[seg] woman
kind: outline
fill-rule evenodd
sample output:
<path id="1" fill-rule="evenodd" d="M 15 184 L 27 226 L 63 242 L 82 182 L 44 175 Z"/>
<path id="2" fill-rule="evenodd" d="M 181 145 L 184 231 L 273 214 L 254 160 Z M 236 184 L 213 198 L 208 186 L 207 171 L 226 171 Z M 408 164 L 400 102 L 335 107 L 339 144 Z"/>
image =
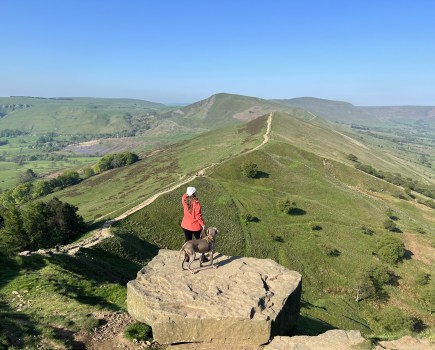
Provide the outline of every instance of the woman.
<path id="1" fill-rule="evenodd" d="M 193 236 L 197 239 L 200 239 L 200 235 L 205 226 L 204 221 L 202 217 L 200 204 L 196 196 L 196 187 L 188 187 L 186 193 L 182 197 L 182 204 L 184 209 L 184 213 L 182 221 L 181 226 L 184 232 L 185 237 L 185 241 L 192 240 Z"/>

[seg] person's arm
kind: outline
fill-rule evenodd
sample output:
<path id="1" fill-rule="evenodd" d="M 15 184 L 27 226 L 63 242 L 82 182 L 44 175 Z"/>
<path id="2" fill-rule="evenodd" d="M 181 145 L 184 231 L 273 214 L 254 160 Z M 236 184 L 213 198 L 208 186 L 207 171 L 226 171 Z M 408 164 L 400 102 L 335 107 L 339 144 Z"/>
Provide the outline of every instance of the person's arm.
<path id="1" fill-rule="evenodd" d="M 202 228 L 204 229 L 205 225 L 204 221 L 202 217 L 201 207 L 198 201 L 196 201 L 195 210 L 195 216 Z"/>

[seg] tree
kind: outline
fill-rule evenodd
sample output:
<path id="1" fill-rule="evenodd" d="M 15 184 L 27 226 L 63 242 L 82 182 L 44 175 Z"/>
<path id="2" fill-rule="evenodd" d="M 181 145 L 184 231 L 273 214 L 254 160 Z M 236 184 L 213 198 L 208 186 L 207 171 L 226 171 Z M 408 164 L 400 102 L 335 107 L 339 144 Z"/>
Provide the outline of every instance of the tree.
<path id="1" fill-rule="evenodd" d="M 129 152 L 124 152 L 120 153 L 108 154 L 101 158 L 95 166 L 96 171 L 99 172 L 107 171 L 107 170 L 124 166 L 129 165 L 137 161 L 139 158 L 137 154 Z"/>
<path id="2" fill-rule="evenodd" d="M 32 194 L 32 198 L 34 199 L 42 197 L 52 192 L 53 188 L 52 186 L 52 182 L 48 181 L 40 180 L 42 181 L 38 181 L 34 184 Z"/>
<path id="3" fill-rule="evenodd" d="M 356 294 L 355 301 L 358 302 L 367 299 L 375 297 L 377 291 L 372 279 L 368 270 L 362 269 L 355 274 L 355 278 L 354 282 Z"/>
<path id="4" fill-rule="evenodd" d="M 404 258 L 405 252 L 405 247 L 403 242 L 399 238 L 389 234 L 381 237 L 377 242 L 378 254 L 381 259 L 390 264 L 396 264 Z"/>
<path id="5" fill-rule="evenodd" d="M 45 206 L 44 211 L 53 242 L 63 243 L 75 237 L 84 231 L 85 225 L 82 217 L 77 214 L 78 208 L 68 203 L 61 202 L 57 197 L 55 197 L 47 202 Z"/>
<path id="6" fill-rule="evenodd" d="M 5 209 L 3 216 L 4 220 L 4 227 L 2 231 L 2 235 L 5 242 L 8 246 L 12 247 L 13 250 L 24 250 L 28 247 L 29 238 L 26 232 L 23 227 L 23 223 L 19 209 L 14 205 L 12 205 Z"/>
<path id="7" fill-rule="evenodd" d="M 393 232 L 397 230 L 397 226 L 395 222 L 394 221 L 390 219 L 386 219 L 383 224 L 384 228 L 388 230 Z"/>
<path id="8" fill-rule="evenodd" d="M 384 285 L 392 283 L 391 273 L 388 269 L 381 265 L 372 265 L 361 267 L 356 273 L 354 282 L 356 294 L 355 300 L 358 302 L 365 299 L 381 299 L 386 297 L 386 294 L 383 288 Z"/>
<path id="9" fill-rule="evenodd" d="M 354 162 L 358 162 L 358 160 L 357 156 L 356 156 L 353 154 L 348 154 L 346 158 L 349 160 L 353 161 Z"/>
<path id="10" fill-rule="evenodd" d="M 412 331 L 413 321 L 410 317 L 397 307 L 388 307 L 380 311 L 380 322 L 384 329 L 391 332 L 404 331 L 402 330 Z"/>
<path id="11" fill-rule="evenodd" d="M 257 175 L 258 169 L 257 164 L 256 164 L 252 162 L 243 162 L 241 166 L 241 171 L 243 175 L 244 176 L 248 178 L 255 178 Z"/>
<path id="12" fill-rule="evenodd" d="M 63 173 L 56 178 L 56 187 L 60 187 L 63 188 L 74 185 L 80 182 L 80 177 L 77 171 L 68 171 Z"/>
<path id="13" fill-rule="evenodd" d="M 44 213 L 45 204 L 39 201 L 28 204 L 26 208 L 21 211 L 21 215 L 24 229 L 29 240 L 28 240 L 27 244 L 22 243 L 26 249 L 33 250 L 43 247 L 49 247 L 51 242 L 49 235 L 49 230 Z"/>
<path id="14" fill-rule="evenodd" d="M 94 172 L 93 168 L 89 167 L 83 170 L 83 178 L 86 179 L 95 175 L 95 170 Z"/>
<path id="15" fill-rule="evenodd" d="M 22 183 L 30 182 L 36 179 L 37 177 L 36 173 L 31 169 L 27 169 L 19 175 L 19 182 Z"/>
<path id="16" fill-rule="evenodd" d="M 63 203 L 56 197 L 47 202 L 38 201 L 30 203 L 20 209 L 15 206 L 10 206 L 6 208 L 3 215 L 4 219 L 4 227 L 3 231 L 7 242 L 13 250 L 34 250 L 40 248 L 47 248 L 57 244 L 64 244 L 84 231 L 85 225 L 82 217 L 76 214 L 78 208 L 67 203 Z"/>
<path id="17" fill-rule="evenodd" d="M 12 198 L 14 199 L 15 203 L 19 205 L 28 202 L 32 197 L 32 190 L 33 186 L 32 183 L 27 182 L 22 184 L 18 185 L 12 189 L 11 194 Z"/>
<path id="18" fill-rule="evenodd" d="M 277 205 L 278 210 L 283 213 L 288 214 L 290 214 L 293 209 L 295 208 L 296 204 L 295 202 L 287 198 L 283 199 L 278 200 Z"/>

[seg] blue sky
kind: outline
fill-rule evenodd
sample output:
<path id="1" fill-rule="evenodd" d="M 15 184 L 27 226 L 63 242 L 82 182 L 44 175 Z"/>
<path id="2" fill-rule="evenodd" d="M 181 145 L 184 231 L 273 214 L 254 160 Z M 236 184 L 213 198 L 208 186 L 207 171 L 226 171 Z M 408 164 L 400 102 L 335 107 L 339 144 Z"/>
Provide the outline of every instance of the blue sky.
<path id="1" fill-rule="evenodd" d="M 206 98 L 215 93 L 224 92 L 270 99 L 275 98 L 283 99 L 306 96 L 345 101 L 358 105 L 435 105 L 435 1 L 429 0 L 286 0 L 231 0 L 117 0 L 1 0 L 0 5 L 0 96 L 25 95 L 48 97 L 71 96 L 110 97 L 127 97 L 165 103 L 190 103 Z"/>

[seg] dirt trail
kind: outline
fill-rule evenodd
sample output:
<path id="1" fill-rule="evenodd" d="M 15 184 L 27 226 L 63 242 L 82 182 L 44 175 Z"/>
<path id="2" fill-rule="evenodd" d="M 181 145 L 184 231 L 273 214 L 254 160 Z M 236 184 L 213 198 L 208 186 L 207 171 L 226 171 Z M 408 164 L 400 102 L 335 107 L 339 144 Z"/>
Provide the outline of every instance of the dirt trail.
<path id="1" fill-rule="evenodd" d="M 159 197 L 164 194 L 171 192 L 192 181 L 198 176 L 203 176 L 197 174 L 205 174 L 206 170 L 207 170 L 221 163 L 222 162 L 214 163 L 204 168 L 197 171 L 196 174 L 189 177 L 174 184 L 166 190 L 160 191 L 136 206 L 130 209 L 113 219 L 105 222 L 100 230 L 89 238 L 86 239 L 80 242 L 64 246 L 61 249 L 62 252 L 74 255 L 82 248 L 87 248 L 97 244 L 107 238 L 113 236 L 110 232 L 110 227 L 112 223 L 123 219 L 145 207 L 154 202 Z M 257 150 L 269 142 L 270 138 L 273 112 L 271 112 L 268 117 L 267 122 L 267 128 L 265 134 L 264 133 L 262 143 L 254 148 L 241 154 L 246 154 Z"/>

